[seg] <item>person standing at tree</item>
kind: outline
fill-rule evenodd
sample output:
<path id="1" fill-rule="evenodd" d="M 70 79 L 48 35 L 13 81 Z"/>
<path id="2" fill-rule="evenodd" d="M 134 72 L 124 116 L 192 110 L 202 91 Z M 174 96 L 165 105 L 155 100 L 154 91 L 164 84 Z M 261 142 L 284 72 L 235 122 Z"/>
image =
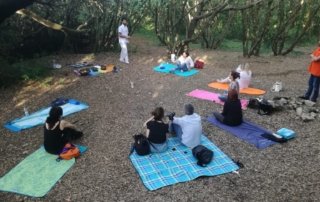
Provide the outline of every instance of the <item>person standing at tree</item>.
<path id="1" fill-rule="evenodd" d="M 123 62 L 129 64 L 128 52 L 127 45 L 129 42 L 129 40 L 130 36 L 128 35 L 129 33 L 127 25 L 128 23 L 126 19 L 127 18 L 123 18 L 121 22 L 121 24 L 118 29 L 119 44 L 120 44 L 121 49 L 120 58 L 120 62 Z"/>
<path id="2" fill-rule="evenodd" d="M 310 55 L 311 57 L 311 63 L 308 69 L 308 70 L 310 73 L 311 74 L 309 79 L 307 92 L 306 92 L 304 96 L 300 96 L 300 98 L 308 100 L 310 99 L 311 101 L 316 102 L 318 97 L 319 92 L 320 80 L 320 40 L 318 43 L 318 48 Z"/>

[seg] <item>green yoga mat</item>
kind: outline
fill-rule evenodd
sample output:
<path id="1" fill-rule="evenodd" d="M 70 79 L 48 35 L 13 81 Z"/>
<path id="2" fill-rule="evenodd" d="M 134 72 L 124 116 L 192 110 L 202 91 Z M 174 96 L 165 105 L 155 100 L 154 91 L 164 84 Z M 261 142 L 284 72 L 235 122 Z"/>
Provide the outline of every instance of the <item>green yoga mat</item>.
<path id="1" fill-rule="evenodd" d="M 5 175 L 0 178 L 0 190 L 3 191 L 12 192 L 24 195 L 35 197 L 42 197 L 48 193 L 48 192 L 65 173 L 72 167 L 75 162 L 75 159 L 68 160 L 64 160 L 57 162 L 57 155 L 52 155 L 46 152 L 43 147 L 42 147 L 27 157 L 10 171 Z"/>

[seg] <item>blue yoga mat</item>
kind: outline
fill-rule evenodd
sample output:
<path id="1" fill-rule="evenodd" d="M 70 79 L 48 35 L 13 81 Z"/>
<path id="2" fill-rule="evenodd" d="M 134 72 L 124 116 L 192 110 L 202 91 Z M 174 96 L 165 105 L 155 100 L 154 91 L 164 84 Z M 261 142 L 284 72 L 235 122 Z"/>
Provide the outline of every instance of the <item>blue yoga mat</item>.
<path id="1" fill-rule="evenodd" d="M 259 149 L 263 149 L 268 147 L 276 143 L 276 142 L 269 140 L 260 135 L 267 134 L 271 134 L 273 133 L 257 125 L 247 121 L 244 121 L 241 125 L 237 126 L 229 126 L 224 124 L 220 122 L 214 117 L 209 117 L 207 120 L 212 124 L 222 129 L 227 131 L 237 137 L 255 146 Z"/>
<path id="2" fill-rule="evenodd" d="M 0 178 L 0 190 L 2 191 L 11 192 L 34 197 L 42 197 L 46 195 L 58 181 L 75 163 L 75 159 L 67 160 L 63 160 L 57 161 L 58 156 L 50 154 L 45 151 L 44 147 L 42 147 L 37 150 L 28 156 L 16 166 L 12 169 L 6 174 Z M 82 153 L 88 149 L 85 146 L 77 145 Z"/>
<path id="3" fill-rule="evenodd" d="M 153 68 L 156 72 L 164 73 L 169 74 L 172 69 L 176 68 L 176 65 L 168 63 L 164 63 L 166 64 L 160 64 L 160 65 Z M 199 71 L 200 70 L 192 69 L 190 70 L 185 72 L 181 72 L 177 70 L 173 73 L 178 76 L 187 77 L 192 76 L 198 73 Z"/>
<path id="4" fill-rule="evenodd" d="M 47 117 L 51 108 L 52 107 L 49 107 L 42 109 L 27 116 L 21 117 L 23 118 L 18 118 L 9 122 L 7 122 L 4 126 L 8 129 L 13 132 L 19 132 L 19 131 L 40 125 L 44 124 Z M 63 115 L 64 117 L 74 113 L 88 108 L 89 106 L 86 104 L 82 102 L 73 99 L 69 99 L 67 103 L 61 106 L 63 110 Z"/>
<path id="5" fill-rule="evenodd" d="M 213 143 L 204 136 L 201 136 L 201 144 L 212 150 L 214 153 L 214 158 L 212 162 L 205 167 L 201 167 L 197 165 L 197 160 L 193 157 L 191 149 L 188 148 L 182 145 L 177 138 L 168 138 L 168 144 L 169 148 L 166 152 L 160 153 L 155 153 L 145 156 L 138 156 L 135 152 L 130 155 L 130 158 L 140 177 L 147 189 L 151 190 L 155 190 L 165 186 L 176 184 L 176 183 L 189 181 L 197 178 L 201 176 L 214 176 L 223 174 L 238 170 L 239 168 L 236 164 Z"/>

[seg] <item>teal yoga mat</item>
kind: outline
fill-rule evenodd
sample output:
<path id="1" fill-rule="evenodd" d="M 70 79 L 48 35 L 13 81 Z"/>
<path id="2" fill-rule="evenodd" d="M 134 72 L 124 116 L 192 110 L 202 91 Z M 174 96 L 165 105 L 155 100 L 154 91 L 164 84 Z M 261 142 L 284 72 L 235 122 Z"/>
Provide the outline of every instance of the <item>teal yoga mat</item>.
<path id="1" fill-rule="evenodd" d="M 165 64 L 160 64 L 160 65 L 153 68 L 154 71 L 161 73 L 169 74 L 172 69 L 176 68 L 176 65 L 168 63 L 163 63 Z M 199 71 L 200 70 L 192 69 L 190 70 L 185 72 L 181 72 L 177 70 L 174 73 L 175 75 L 183 77 L 187 77 L 192 76 L 198 73 Z"/>
<path id="2" fill-rule="evenodd" d="M 75 163 L 75 159 L 67 160 L 56 161 L 58 156 L 50 154 L 45 151 L 44 147 L 41 147 L 26 158 L 6 174 L 0 178 L 0 191 L 12 192 L 24 195 L 35 197 L 42 197 L 46 195 L 50 190 L 57 182 Z M 83 146 L 78 146 L 82 154 L 87 148 Z"/>
<path id="3" fill-rule="evenodd" d="M 19 132 L 19 131 L 33 127 L 44 124 L 47 117 L 51 108 L 52 107 L 48 107 L 43 109 L 42 109 L 27 116 L 21 117 L 6 123 L 4 126 L 8 129 L 13 132 Z M 64 117 L 69 115 L 83 110 L 88 108 L 89 106 L 86 104 L 82 102 L 78 101 L 74 99 L 69 99 L 67 103 L 61 106 L 63 110 L 63 115 Z"/>

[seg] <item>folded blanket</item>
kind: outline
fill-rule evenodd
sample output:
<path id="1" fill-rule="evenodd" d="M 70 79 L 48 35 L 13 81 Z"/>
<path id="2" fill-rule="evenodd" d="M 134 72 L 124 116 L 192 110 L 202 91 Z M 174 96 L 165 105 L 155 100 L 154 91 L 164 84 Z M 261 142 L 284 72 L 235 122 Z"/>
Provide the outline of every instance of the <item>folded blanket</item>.
<path id="1" fill-rule="evenodd" d="M 219 94 L 216 93 L 203 90 L 196 89 L 196 90 L 191 91 L 190 93 L 186 94 L 187 96 L 194 97 L 199 99 L 208 100 L 216 103 L 222 105 L 224 105 L 224 101 L 223 103 L 219 98 Z M 240 99 L 241 103 L 242 109 L 246 109 L 248 104 L 248 100 L 244 99 Z"/>
<path id="2" fill-rule="evenodd" d="M 214 152 L 214 159 L 205 167 L 197 166 L 197 160 L 193 157 L 191 149 L 182 145 L 177 138 L 168 138 L 168 150 L 162 153 L 155 153 L 145 156 L 139 156 L 135 152 L 130 155 L 130 159 L 139 174 L 141 179 L 148 190 L 155 190 L 165 186 L 176 184 L 176 183 L 189 181 L 197 178 L 201 176 L 215 176 L 235 171 L 240 168 L 225 154 L 213 143 L 204 136 L 201 136 L 201 144 L 208 148 Z"/>
<path id="3" fill-rule="evenodd" d="M 264 137 L 267 137 L 263 134 L 271 134 L 273 133 L 257 125 L 247 121 L 243 121 L 242 125 L 236 126 L 229 126 L 224 124 L 220 122 L 214 117 L 209 117 L 207 120 L 212 124 L 218 127 L 247 142 L 255 146 L 259 149 L 263 149 L 268 147 L 276 143 L 276 142 L 270 140 Z"/>

